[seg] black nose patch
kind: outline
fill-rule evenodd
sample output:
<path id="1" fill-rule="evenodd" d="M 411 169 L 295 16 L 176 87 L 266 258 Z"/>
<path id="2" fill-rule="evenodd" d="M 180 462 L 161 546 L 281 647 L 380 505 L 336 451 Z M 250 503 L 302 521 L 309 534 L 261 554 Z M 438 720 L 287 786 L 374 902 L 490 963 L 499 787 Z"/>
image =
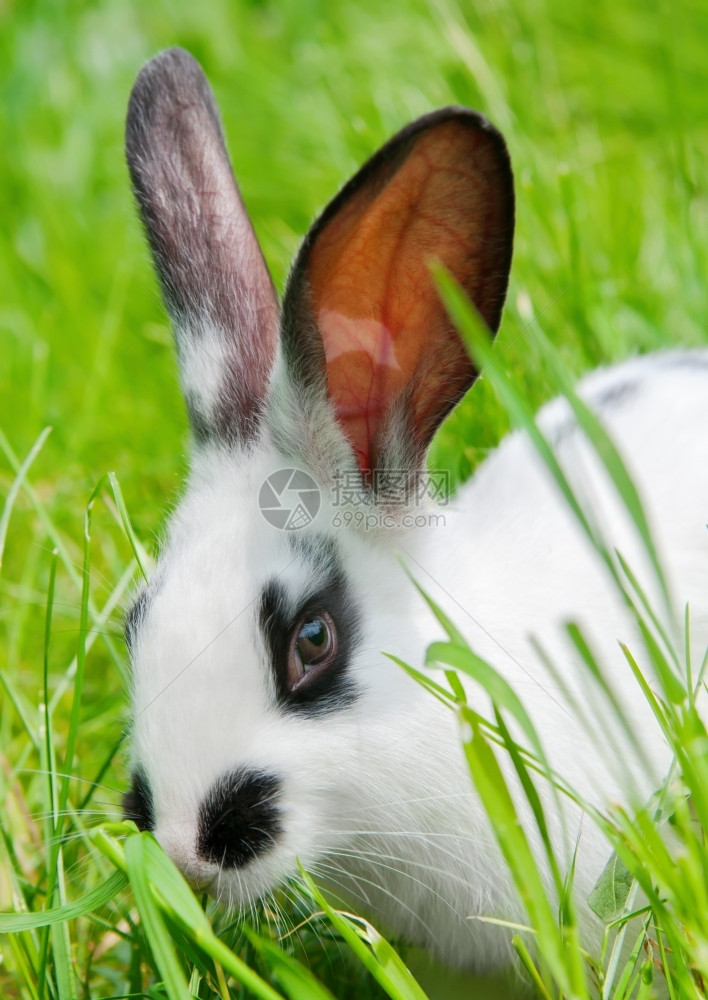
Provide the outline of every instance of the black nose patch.
<path id="1" fill-rule="evenodd" d="M 153 831 L 155 825 L 154 808 L 151 788 L 143 771 L 139 768 L 133 771 L 131 788 L 123 797 L 123 812 L 125 819 L 133 820 L 140 830 Z"/>
<path id="2" fill-rule="evenodd" d="M 203 859 L 227 868 L 241 867 L 274 846 L 281 829 L 278 802 L 281 785 L 280 778 L 263 772 L 239 770 L 223 776 L 212 787 L 200 807 L 197 840 L 197 852 Z"/>

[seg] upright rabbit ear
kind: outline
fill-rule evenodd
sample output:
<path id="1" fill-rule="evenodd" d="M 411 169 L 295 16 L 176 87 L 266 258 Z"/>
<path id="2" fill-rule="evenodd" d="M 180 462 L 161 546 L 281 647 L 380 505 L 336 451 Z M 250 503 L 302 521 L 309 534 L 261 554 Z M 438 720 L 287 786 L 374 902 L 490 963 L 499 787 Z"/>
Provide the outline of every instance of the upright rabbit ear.
<path id="1" fill-rule="evenodd" d="M 437 259 L 460 281 L 490 329 L 497 331 L 505 296 L 512 251 L 514 212 L 513 180 L 507 151 L 501 135 L 480 115 L 453 106 L 422 117 L 400 132 L 370 159 L 330 204 L 308 233 L 295 263 L 283 303 L 283 352 L 289 378 L 296 383 L 296 392 L 310 397 L 326 390 L 340 427 L 353 448 L 360 470 L 419 467 L 436 428 L 477 375 L 438 295 L 427 265 Z"/>
<path id="2" fill-rule="evenodd" d="M 126 129 L 126 154 L 132 180 L 162 286 L 166 304 L 174 324 L 184 392 L 195 438 L 235 444 L 248 442 L 258 430 L 277 344 L 278 305 L 272 282 L 234 180 L 214 97 L 198 64 L 186 51 L 174 49 L 159 54 L 140 72 L 130 97 Z"/>

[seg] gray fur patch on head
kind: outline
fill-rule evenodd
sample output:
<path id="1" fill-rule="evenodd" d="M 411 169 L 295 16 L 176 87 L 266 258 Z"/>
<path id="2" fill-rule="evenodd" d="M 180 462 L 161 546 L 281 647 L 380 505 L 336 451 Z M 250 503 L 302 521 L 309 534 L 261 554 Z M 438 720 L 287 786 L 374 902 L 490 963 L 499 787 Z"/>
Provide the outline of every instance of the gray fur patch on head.
<path id="1" fill-rule="evenodd" d="M 627 378 L 620 381 L 614 382 L 602 389 L 591 394 L 588 400 L 592 405 L 592 409 L 601 416 L 603 412 L 609 412 L 619 409 L 635 400 L 641 388 L 641 382 L 636 379 Z M 556 447 L 570 437 L 579 430 L 579 425 L 567 401 L 563 400 L 564 404 L 564 413 L 567 409 L 567 416 L 558 423 L 552 426 L 547 436 L 552 447 Z"/>
<path id="2" fill-rule="evenodd" d="M 287 538 L 294 556 L 305 559 L 311 566 L 315 577 L 328 577 L 342 572 L 343 565 L 339 548 L 335 539 L 324 534 L 306 533 L 292 533 Z"/>
<path id="3" fill-rule="evenodd" d="M 681 369 L 694 370 L 697 372 L 704 372 L 708 365 L 708 351 L 685 350 L 671 352 L 665 356 L 657 355 L 658 360 L 664 359 L 665 366 L 675 369 Z"/>
<path id="4" fill-rule="evenodd" d="M 620 406 L 634 398 L 639 390 L 639 383 L 635 380 L 626 380 L 621 382 L 617 382 L 595 396 L 594 401 L 597 407 L 600 411 Z"/>

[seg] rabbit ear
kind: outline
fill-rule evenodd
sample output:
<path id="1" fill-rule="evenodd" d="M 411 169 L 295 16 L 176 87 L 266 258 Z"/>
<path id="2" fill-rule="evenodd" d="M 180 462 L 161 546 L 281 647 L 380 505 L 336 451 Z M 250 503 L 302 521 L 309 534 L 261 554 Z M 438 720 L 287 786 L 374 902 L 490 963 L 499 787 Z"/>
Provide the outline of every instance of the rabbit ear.
<path id="1" fill-rule="evenodd" d="M 481 115 L 453 106 L 422 117 L 399 133 L 371 158 L 328 206 L 309 232 L 294 265 L 283 304 L 282 347 L 290 378 L 309 396 L 326 388 L 338 422 L 353 448 L 361 470 L 418 467 L 440 422 L 472 383 L 477 374 L 438 296 L 428 265 L 439 259 L 465 289 L 488 326 L 496 332 L 505 296 L 511 258 L 514 216 L 513 178 L 504 139 Z"/>
<path id="2" fill-rule="evenodd" d="M 257 432 L 277 344 L 278 305 L 272 282 L 234 179 L 213 94 L 198 63 L 185 51 L 177 48 L 163 52 L 146 65 L 137 78 L 130 98 L 126 128 L 126 154 L 132 181 L 154 257 L 168 311 L 174 323 L 184 392 L 195 438 L 236 444 L 248 441 Z"/>

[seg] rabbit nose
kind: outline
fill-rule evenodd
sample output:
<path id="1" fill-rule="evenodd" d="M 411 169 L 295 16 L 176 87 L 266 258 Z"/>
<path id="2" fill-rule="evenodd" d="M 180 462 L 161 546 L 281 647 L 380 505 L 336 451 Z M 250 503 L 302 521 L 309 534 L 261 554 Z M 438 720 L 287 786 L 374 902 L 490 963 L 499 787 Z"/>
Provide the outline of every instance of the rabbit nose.
<path id="1" fill-rule="evenodd" d="M 225 775 L 216 781 L 202 802 L 199 813 L 197 840 L 197 852 L 200 858 L 225 868 L 237 868 L 245 865 L 274 846 L 281 829 L 278 801 L 282 782 L 277 776 L 259 771 L 246 771 L 241 769 Z"/>

